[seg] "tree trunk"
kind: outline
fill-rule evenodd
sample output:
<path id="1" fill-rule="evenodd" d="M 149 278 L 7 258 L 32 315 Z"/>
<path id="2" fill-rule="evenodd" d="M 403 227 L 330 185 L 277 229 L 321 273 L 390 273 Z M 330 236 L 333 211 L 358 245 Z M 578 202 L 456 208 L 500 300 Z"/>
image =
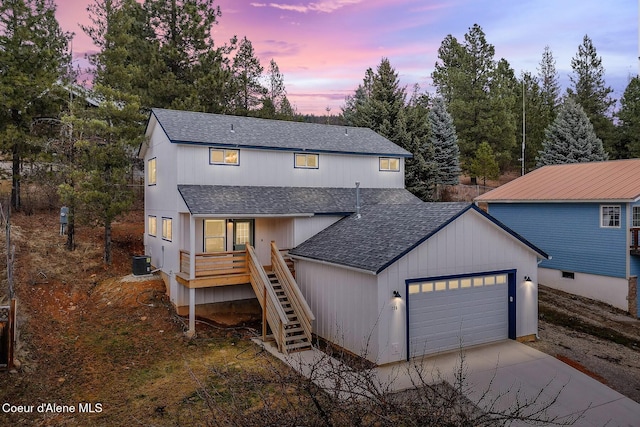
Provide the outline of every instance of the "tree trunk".
<path id="1" fill-rule="evenodd" d="M 66 248 L 69 252 L 75 250 L 75 222 L 74 218 L 75 210 L 72 205 L 69 209 L 67 228 L 67 237 Z"/>
<path id="2" fill-rule="evenodd" d="M 105 220 L 104 229 L 104 253 L 103 260 L 106 265 L 111 265 L 112 261 L 111 247 L 112 245 L 111 237 L 112 231 L 112 225 L 110 220 Z"/>

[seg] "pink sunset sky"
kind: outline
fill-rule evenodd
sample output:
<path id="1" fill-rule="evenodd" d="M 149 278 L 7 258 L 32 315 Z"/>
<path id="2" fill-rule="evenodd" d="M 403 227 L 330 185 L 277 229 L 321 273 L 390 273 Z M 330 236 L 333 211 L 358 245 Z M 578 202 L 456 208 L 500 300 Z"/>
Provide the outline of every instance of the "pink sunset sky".
<path id="1" fill-rule="evenodd" d="M 638 74 L 638 0 L 618 0 L 611 2 L 595 0 L 319 0 L 312 2 L 302 0 L 270 2 L 233 0 L 217 0 L 223 14 L 214 28 L 215 43 L 224 44 L 234 35 L 248 37 L 265 69 L 272 58 L 276 61 L 284 78 L 288 97 L 299 113 L 324 114 L 329 107 L 331 114 L 340 114 L 346 96 L 352 94 L 363 78 L 367 67 L 375 69 L 383 57 L 387 57 L 409 90 L 417 83 L 423 91 L 434 92 L 430 77 L 437 59 L 437 51 L 443 39 L 450 33 L 461 41 L 467 31 L 475 22 L 483 28 L 487 41 L 496 47 L 496 59 L 505 58 L 518 76 L 523 71 L 536 73 L 545 45 L 549 46 L 554 55 L 562 86 L 569 85 L 570 63 L 586 33 L 592 39 L 606 71 L 606 81 L 614 90 L 614 97 L 620 99 L 630 77 Z M 78 25 L 89 23 L 86 7 L 93 0 L 56 0 L 58 20 L 64 30 L 74 32 L 73 51 L 79 65 L 86 64 L 84 54 L 96 49 Z"/>

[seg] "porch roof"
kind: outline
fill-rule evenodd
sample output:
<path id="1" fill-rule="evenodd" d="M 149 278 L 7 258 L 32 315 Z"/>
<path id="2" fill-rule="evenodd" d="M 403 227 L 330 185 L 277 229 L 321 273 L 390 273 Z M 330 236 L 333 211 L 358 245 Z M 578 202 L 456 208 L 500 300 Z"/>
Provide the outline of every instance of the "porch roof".
<path id="1" fill-rule="evenodd" d="M 281 187 L 245 186 L 189 185 L 178 185 L 178 190 L 192 215 L 292 215 L 333 214 L 346 215 L 356 212 L 356 188 Z M 399 188 L 360 188 L 360 206 L 365 206 L 381 204 L 416 204 L 422 201 L 405 189 Z"/>

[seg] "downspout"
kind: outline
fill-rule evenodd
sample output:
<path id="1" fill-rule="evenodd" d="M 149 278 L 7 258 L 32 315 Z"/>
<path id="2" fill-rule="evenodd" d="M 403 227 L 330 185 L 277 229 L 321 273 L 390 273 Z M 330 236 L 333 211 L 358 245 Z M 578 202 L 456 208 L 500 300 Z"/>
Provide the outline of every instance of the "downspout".
<path id="1" fill-rule="evenodd" d="M 355 182 L 356 188 L 356 219 L 360 219 L 361 218 L 360 209 L 360 182 Z"/>

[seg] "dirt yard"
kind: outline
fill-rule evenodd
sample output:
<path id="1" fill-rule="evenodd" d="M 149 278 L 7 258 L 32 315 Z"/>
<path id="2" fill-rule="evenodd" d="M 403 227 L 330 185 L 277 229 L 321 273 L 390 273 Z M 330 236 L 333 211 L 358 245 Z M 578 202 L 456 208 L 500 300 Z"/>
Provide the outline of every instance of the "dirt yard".
<path id="1" fill-rule="evenodd" d="M 541 286 L 539 292 L 539 340 L 528 345 L 553 356 L 583 371 L 622 394 L 640 403 L 640 320 L 632 318 L 628 314 L 609 305 Z"/>
<path id="2" fill-rule="evenodd" d="M 266 402 L 277 401 L 291 391 L 272 382 L 275 370 L 282 373 L 286 368 L 249 341 L 257 324 L 236 329 L 220 329 L 215 323 L 198 325 L 197 339 L 187 340 L 184 336 L 184 319 L 177 316 L 167 299 L 162 281 L 131 276 L 131 257 L 142 252 L 143 213 L 135 212 L 114 226 L 114 263 L 109 268 L 102 265 L 102 230 L 98 227 L 80 227 L 77 250 L 69 252 L 64 248 L 65 238 L 58 234 L 57 211 L 48 214 L 14 215 L 12 219 L 12 240 L 16 247 L 15 285 L 18 301 L 20 334 L 17 355 L 20 364 L 13 373 L 0 372 L 0 425 L 25 426 L 132 426 L 139 425 L 174 426 L 211 425 L 212 401 L 220 408 L 238 408 L 238 398 L 247 412 L 259 410 Z M 562 359 L 587 372 L 622 393 L 640 402 L 640 324 L 611 307 L 541 288 L 540 340 L 532 346 Z M 234 394 L 231 379 L 242 385 L 242 395 Z M 304 397 L 295 396 L 296 404 L 305 405 Z M 222 369 L 227 375 L 216 375 Z"/>

